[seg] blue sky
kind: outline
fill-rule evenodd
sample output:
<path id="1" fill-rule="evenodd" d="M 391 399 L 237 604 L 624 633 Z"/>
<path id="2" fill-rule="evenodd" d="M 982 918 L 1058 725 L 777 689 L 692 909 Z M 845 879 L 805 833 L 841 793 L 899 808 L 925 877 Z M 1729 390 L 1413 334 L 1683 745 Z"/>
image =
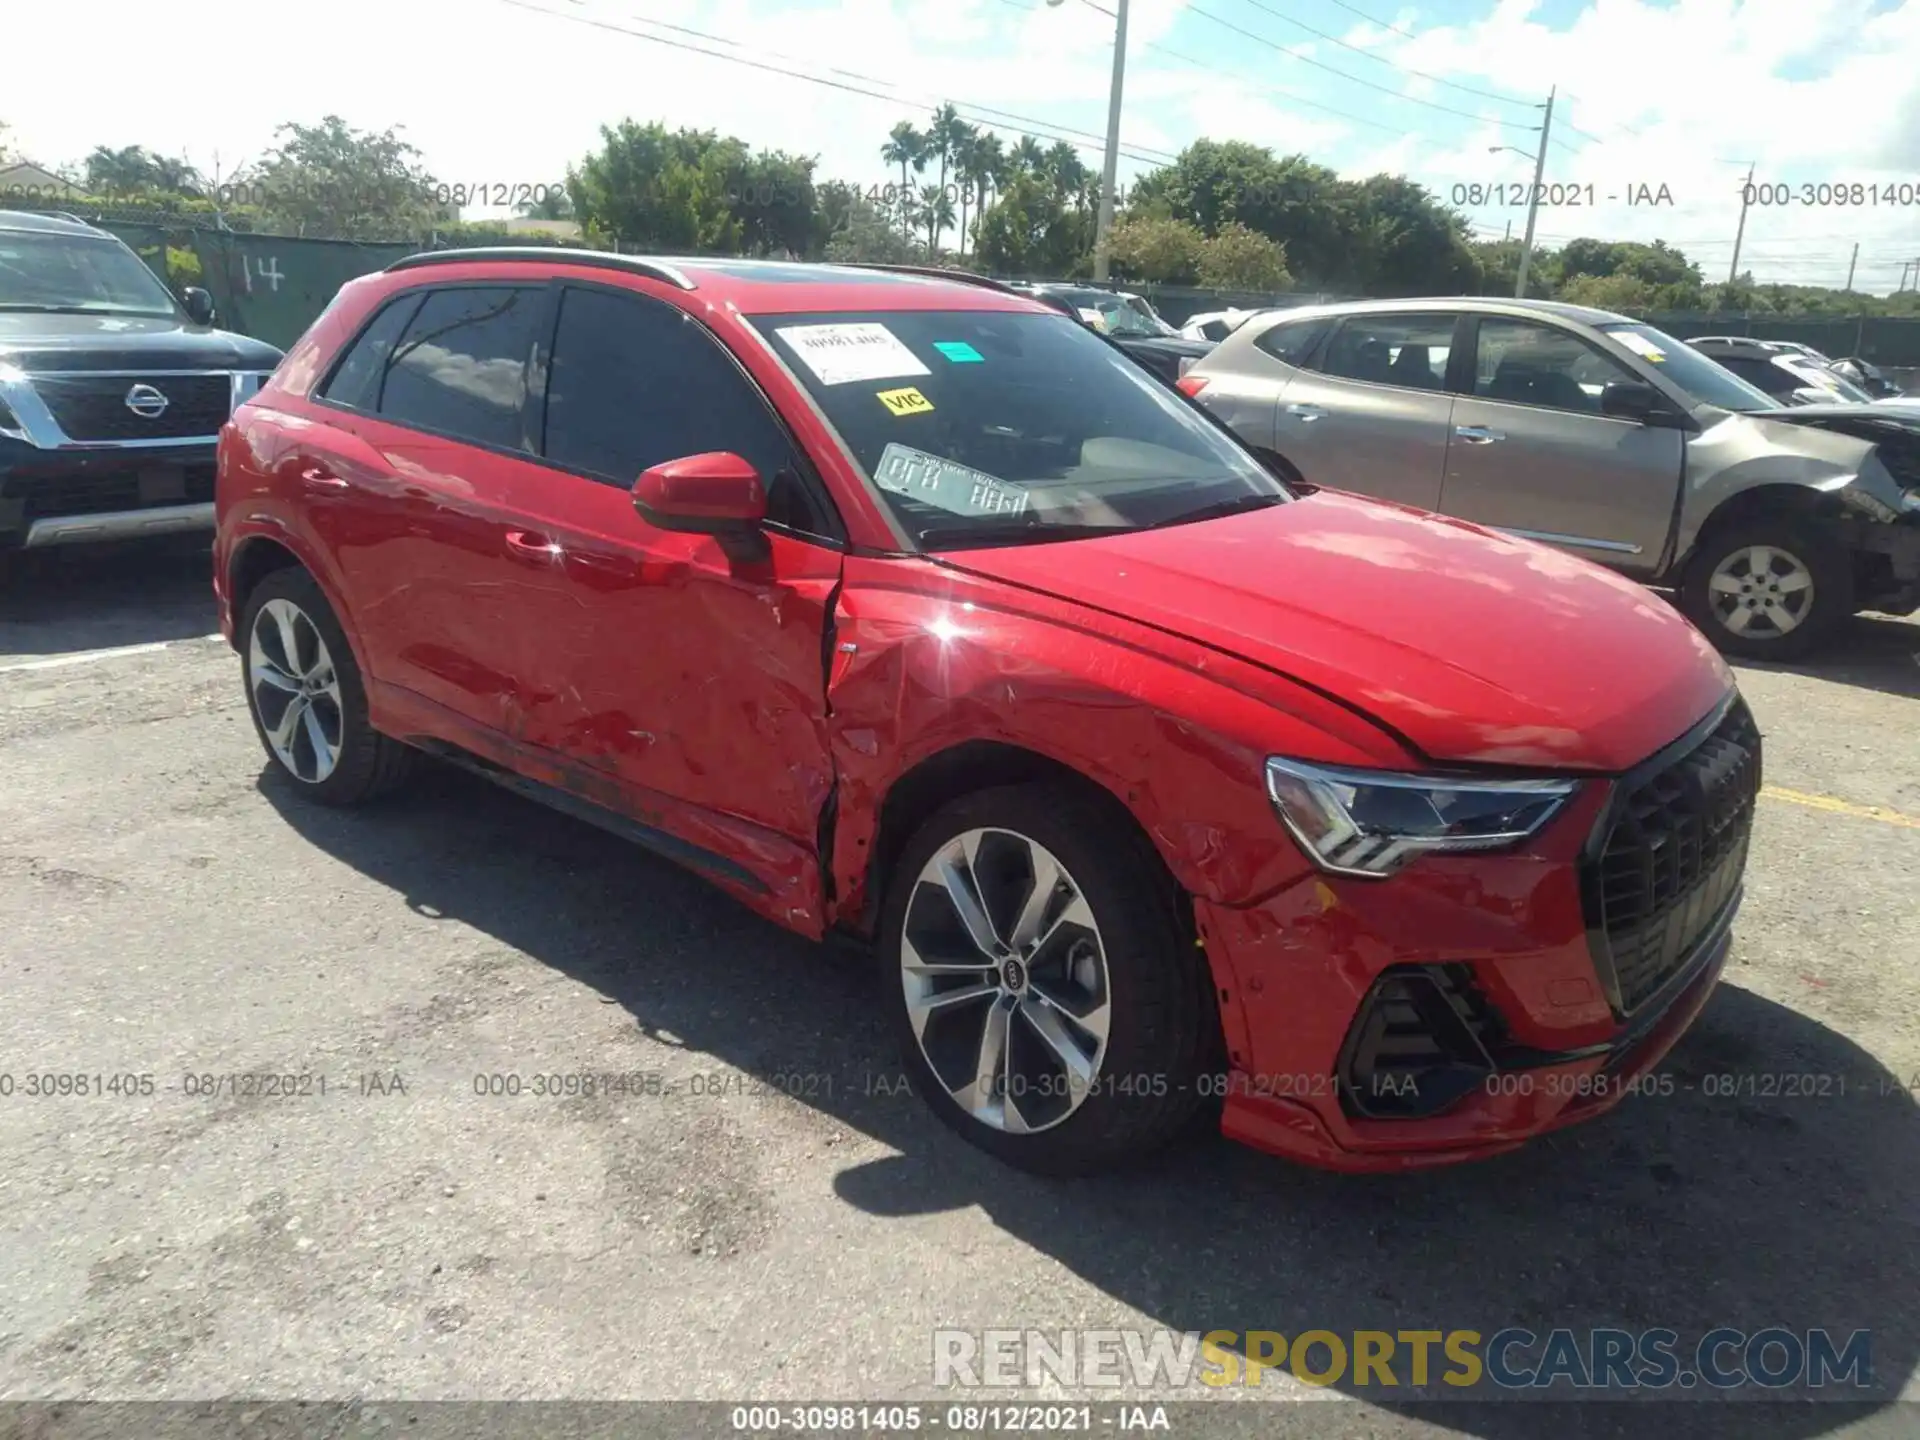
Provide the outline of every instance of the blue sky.
<path id="1" fill-rule="evenodd" d="M 1582 234 L 1676 242 L 1718 279 L 1730 261 L 1747 163 L 1762 181 L 1892 187 L 1891 203 L 1755 206 L 1748 217 L 1742 264 L 1763 278 L 1841 284 L 1857 240 L 1860 289 L 1890 290 L 1920 244 L 1920 0 L 1449 0 L 1413 6 L 1366 0 L 1132 0 L 1122 179 L 1204 135 L 1300 152 L 1350 175 L 1403 172 L 1451 200 L 1456 186 L 1524 184 L 1531 162 L 1494 145 L 1533 151 L 1547 88 L 1559 87 L 1546 179 L 1581 204 L 1542 209 L 1538 232 L 1551 244 Z M 8 18 L 14 53 L 87 54 L 86 104 L 75 104 L 70 67 L 13 70 L 0 106 L 16 147 L 50 164 L 76 159 L 96 144 L 148 143 L 229 173 L 270 144 L 275 123 L 337 111 L 360 127 L 402 126 L 443 180 L 551 183 L 607 123 L 629 117 L 724 130 L 758 143 L 819 155 L 820 177 L 884 181 L 878 148 L 891 124 L 950 99 L 1012 140 L 1022 131 L 1076 139 L 1095 165 L 1106 116 L 1114 1 L 1107 0 L 682 0 L 335 0 L 310 12 L 209 0 L 168 0 L 168 34 L 202 37 L 173 54 L 206 56 L 199 83 L 169 83 L 166 106 L 152 104 L 156 62 L 151 27 L 124 27 L 119 0 L 68 0 Z M 1525 211 L 1497 199 L 1463 208 L 1485 234 L 1522 229 Z M 1628 206 L 1624 196 L 1642 185 L 1671 204 Z M 795 70 L 843 89 L 778 74 Z"/>

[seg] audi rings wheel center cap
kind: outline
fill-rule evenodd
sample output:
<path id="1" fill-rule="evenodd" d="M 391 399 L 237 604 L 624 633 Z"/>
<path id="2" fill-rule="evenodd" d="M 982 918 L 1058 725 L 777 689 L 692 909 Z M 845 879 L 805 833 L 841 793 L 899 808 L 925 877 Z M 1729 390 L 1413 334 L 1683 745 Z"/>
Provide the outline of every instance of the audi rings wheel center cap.
<path id="1" fill-rule="evenodd" d="M 1003 963 L 1001 976 L 1002 984 L 1007 991 L 1017 994 L 1023 992 L 1027 985 L 1027 973 L 1025 965 L 1019 960 L 1010 958 Z"/>

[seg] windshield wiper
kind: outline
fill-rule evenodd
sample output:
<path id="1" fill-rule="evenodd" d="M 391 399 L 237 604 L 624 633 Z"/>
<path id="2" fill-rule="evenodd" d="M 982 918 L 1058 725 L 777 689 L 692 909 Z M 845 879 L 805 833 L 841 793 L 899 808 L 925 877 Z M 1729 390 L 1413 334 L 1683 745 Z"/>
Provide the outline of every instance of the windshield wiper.
<path id="1" fill-rule="evenodd" d="M 1012 546 L 1090 538 L 1126 533 L 1136 526 L 1051 523 L 1018 524 L 984 522 L 977 523 L 936 524 L 917 528 L 917 539 L 922 548 L 965 548 L 973 546 Z"/>
<path id="2" fill-rule="evenodd" d="M 1249 492 L 1224 499 L 1159 521 L 1150 529 L 1210 520 L 1285 503 L 1289 497 L 1281 493 L 1268 494 L 1257 492 Z"/>

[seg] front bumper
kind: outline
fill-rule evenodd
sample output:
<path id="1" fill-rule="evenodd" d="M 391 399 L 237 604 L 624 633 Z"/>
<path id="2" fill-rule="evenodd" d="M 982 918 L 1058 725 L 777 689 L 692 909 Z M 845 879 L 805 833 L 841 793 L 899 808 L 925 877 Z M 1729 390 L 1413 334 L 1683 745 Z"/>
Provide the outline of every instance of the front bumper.
<path id="1" fill-rule="evenodd" d="M 1230 1068 L 1222 1124 L 1228 1137 L 1320 1167 L 1358 1171 L 1423 1167 L 1487 1156 L 1608 1110 L 1633 1095 L 1671 1093 L 1671 1079 L 1650 1074 L 1705 1004 L 1727 962 L 1760 779 L 1760 738 L 1737 699 L 1629 775 L 1589 784 L 1524 852 L 1429 857 L 1383 882 L 1310 873 L 1258 904 L 1240 908 L 1196 901 L 1196 922 L 1218 989 Z M 1659 903 L 1635 910 L 1642 893 Z"/>
<path id="2" fill-rule="evenodd" d="M 215 445 L 203 440 L 164 446 L 127 447 L 108 445 L 42 449 L 0 438 L 0 548 L 30 547 L 211 529 L 214 523 Z"/>

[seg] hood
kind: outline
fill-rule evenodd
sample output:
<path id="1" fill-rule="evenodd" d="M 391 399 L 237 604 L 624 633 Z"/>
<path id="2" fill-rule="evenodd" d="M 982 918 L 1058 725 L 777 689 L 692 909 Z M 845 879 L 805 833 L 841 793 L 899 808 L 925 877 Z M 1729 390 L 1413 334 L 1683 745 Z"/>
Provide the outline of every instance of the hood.
<path id="1" fill-rule="evenodd" d="M 1109 337 L 1129 350 L 1148 352 L 1171 357 L 1202 357 L 1211 353 L 1218 344 L 1214 341 L 1176 336 L 1116 336 Z"/>
<path id="2" fill-rule="evenodd" d="M 134 370 L 145 369 L 270 370 L 279 364 L 283 352 L 263 342 L 220 330 L 196 326 L 179 317 L 119 314 L 88 314 L 0 311 L 0 362 L 25 370 Z"/>
<path id="3" fill-rule="evenodd" d="M 1093 606 L 1190 637 L 1326 692 L 1376 718 L 1436 762 L 1479 763 L 1554 770 L 1620 771 L 1645 758 L 1701 720 L 1734 684 L 1711 644 L 1667 603 L 1624 577 L 1559 551 L 1461 522 L 1336 492 L 1321 492 L 1263 511 L 1105 538 L 961 552 L 946 558 L 956 567 Z"/>

